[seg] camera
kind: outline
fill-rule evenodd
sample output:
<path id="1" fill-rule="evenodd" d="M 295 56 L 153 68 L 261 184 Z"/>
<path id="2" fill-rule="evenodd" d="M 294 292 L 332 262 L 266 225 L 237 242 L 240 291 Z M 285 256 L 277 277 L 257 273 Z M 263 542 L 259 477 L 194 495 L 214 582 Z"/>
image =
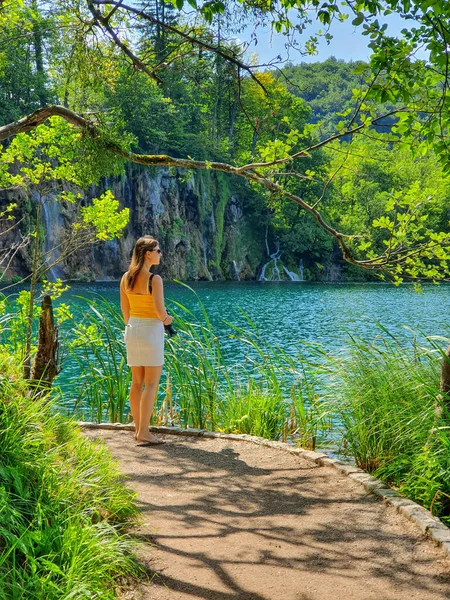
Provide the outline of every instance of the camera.
<path id="1" fill-rule="evenodd" d="M 168 324 L 170 325 L 164 325 L 165 332 L 166 332 L 169 338 L 173 337 L 173 336 L 177 335 L 177 331 L 174 329 L 172 324 Z M 170 314 L 168 311 L 166 312 L 169 314 Z"/>

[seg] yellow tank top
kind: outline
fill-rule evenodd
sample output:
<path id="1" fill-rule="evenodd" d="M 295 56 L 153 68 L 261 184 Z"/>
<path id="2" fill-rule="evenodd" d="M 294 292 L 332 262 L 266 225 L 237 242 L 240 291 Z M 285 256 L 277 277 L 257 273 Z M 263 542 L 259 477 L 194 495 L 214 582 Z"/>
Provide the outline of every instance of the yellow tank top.
<path id="1" fill-rule="evenodd" d="M 130 309 L 130 317 L 147 318 L 158 318 L 156 312 L 152 295 L 150 293 L 146 294 L 135 294 L 126 292 L 127 297 L 129 301 Z"/>
<path id="2" fill-rule="evenodd" d="M 149 285 L 149 290 L 147 294 L 143 294 L 133 293 L 132 291 L 128 292 L 125 285 L 125 278 L 127 274 L 125 274 L 121 282 L 121 288 L 125 293 L 129 302 L 130 313 L 130 317 L 145 318 L 158 318 L 156 312 L 153 297 L 150 292 L 151 288 L 151 282 L 153 275 L 150 276 Z"/>

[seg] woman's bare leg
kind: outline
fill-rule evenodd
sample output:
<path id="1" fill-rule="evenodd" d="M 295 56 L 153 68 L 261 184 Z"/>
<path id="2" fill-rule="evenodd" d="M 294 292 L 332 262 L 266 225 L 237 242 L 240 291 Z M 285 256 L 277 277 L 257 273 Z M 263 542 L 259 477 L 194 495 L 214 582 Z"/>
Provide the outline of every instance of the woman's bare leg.
<path id="1" fill-rule="evenodd" d="M 144 367 L 145 371 L 144 376 L 144 389 L 141 394 L 140 403 L 139 429 L 137 431 L 137 439 L 140 441 L 152 441 L 156 439 L 149 431 L 149 425 L 154 406 L 162 370 L 162 366 L 157 367 Z"/>
<path id="2" fill-rule="evenodd" d="M 143 389 L 144 377 L 145 371 L 145 367 L 131 367 L 132 376 L 132 380 L 130 390 L 130 408 L 133 419 L 135 426 L 136 435 L 139 429 L 140 423 L 140 401 Z"/>

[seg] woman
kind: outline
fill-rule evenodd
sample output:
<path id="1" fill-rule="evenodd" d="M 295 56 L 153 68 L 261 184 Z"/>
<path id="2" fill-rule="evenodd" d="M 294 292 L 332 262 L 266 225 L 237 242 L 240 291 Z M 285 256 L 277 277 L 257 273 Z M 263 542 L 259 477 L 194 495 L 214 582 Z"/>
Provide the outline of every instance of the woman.
<path id="1" fill-rule="evenodd" d="M 165 443 L 148 432 L 164 360 L 164 325 L 172 324 L 173 318 L 168 314 L 164 304 L 163 282 L 161 276 L 150 274 L 151 266 L 160 264 L 161 252 L 158 242 L 150 236 L 144 236 L 136 241 L 129 270 L 123 275 L 120 286 L 120 296 L 121 308 L 126 325 L 124 338 L 127 352 L 127 364 L 131 367 L 132 379 L 130 394 L 130 406 L 135 425 L 135 437 L 140 445 L 151 445 Z"/>

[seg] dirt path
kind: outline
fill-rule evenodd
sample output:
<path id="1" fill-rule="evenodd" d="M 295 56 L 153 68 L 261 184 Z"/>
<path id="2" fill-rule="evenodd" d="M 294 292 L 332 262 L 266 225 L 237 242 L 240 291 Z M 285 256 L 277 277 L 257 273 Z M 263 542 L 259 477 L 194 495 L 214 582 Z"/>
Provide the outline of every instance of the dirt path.
<path id="1" fill-rule="evenodd" d="M 129 432 L 93 430 L 86 435 L 104 440 L 113 455 L 118 459 L 130 487 L 137 492 L 143 520 L 137 535 L 142 542 L 140 556 L 154 574 L 153 581 L 126 596 L 137 600 L 190 600 L 195 599 L 228 600 L 438 600 L 450 597 L 450 559 L 406 519 L 365 491 L 361 486 L 330 467 L 323 467 L 282 451 L 236 441 L 167 435 L 164 446 L 142 448 L 136 446 Z"/>

